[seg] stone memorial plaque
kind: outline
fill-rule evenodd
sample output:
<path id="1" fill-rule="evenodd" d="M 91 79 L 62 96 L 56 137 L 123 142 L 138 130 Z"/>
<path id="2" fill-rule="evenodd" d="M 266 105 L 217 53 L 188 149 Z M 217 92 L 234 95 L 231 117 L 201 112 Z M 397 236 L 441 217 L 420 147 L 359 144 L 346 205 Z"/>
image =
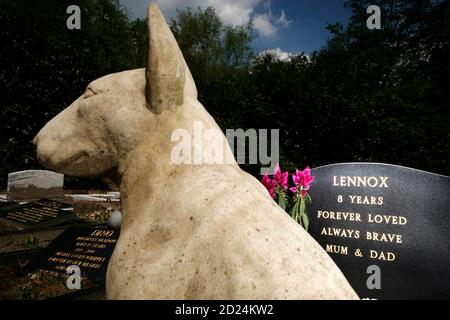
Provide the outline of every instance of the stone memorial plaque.
<path id="1" fill-rule="evenodd" d="M 33 202 L 29 202 L 25 204 L 8 206 L 0 209 L 0 219 L 6 222 L 17 226 L 23 229 L 55 226 L 64 222 L 77 218 L 77 216 L 71 211 L 65 210 L 71 207 L 68 205 L 57 201 L 46 199 Z"/>
<path id="2" fill-rule="evenodd" d="M 67 267 L 74 265 L 79 266 L 81 273 L 81 277 L 86 278 L 96 283 L 103 284 L 105 283 L 107 267 L 120 233 L 119 230 L 106 229 L 90 227 L 69 227 L 59 236 L 47 246 L 44 250 L 32 263 L 32 269 L 41 269 L 49 271 L 56 274 L 67 275 L 66 271 Z"/>
<path id="3" fill-rule="evenodd" d="M 8 201 L 35 200 L 43 198 L 56 198 L 64 196 L 63 188 L 64 182 L 64 175 L 55 172 L 43 170 L 30 170 L 26 171 L 21 171 L 8 174 L 7 196 Z"/>
<path id="4" fill-rule="evenodd" d="M 311 170 L 316 179 L 311 188 L 312 205 L 309 210 L 310 224 L 310 233 L 332 257 L 361 298 L 384 299 L 450 299 L 450 177 L 439 175 L 395 165 L 364 163 L 350 163 L 325 166 Z"/>

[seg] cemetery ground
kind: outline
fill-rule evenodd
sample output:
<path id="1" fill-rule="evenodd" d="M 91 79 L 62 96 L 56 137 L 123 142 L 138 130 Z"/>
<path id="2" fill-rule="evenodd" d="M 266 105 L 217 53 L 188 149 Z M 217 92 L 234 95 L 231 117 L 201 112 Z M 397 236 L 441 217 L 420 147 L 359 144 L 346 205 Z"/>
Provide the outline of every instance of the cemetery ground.
<path id="1" fill-rule="evenodd" d="M 103 191 L 76 191 L 78 199 L 74 199 L 71 195 L 74 191 L 65 190 L 65 196 L 49 201 L 63 204 L 70 213 L 70 217 L 61 223 L 56 220 L 56 225 L 50 224 L 43 226 L 32 227 L 5 218 L 4 210 L 13 207 L 19 208 L 27 205 L 32 207 L 36 203 L 36 199 L 25 204 L 26 201 L 16 202 L 12 205 L 4 200 L 0 202 L 1 217 L 0 222 L 0 279 L 2 279 L 0 286 L 0 300 L 59 299 L 105 299 L 104 287 L 101 283 L 83 277 L 81 281 L 81 290 L 69 289 L 66 283 L 69 276 L 42 269 L 33 265 L 41 254 L 45 254 L 45 249 L 66 230 L 76 228 L 101 229 L 105 228 L 107 219 L 114 210 L 120 208 L 120 201 L 107 201 L 101 198 L 88 196 L 90 194 L 99 195 L 107 193 Z M 6 192 L 0 192 L 0 199 L 6 199 Z"/>
<path id="2" fill-rule="evenodd" d="M 361 298 L 388 300 L 393 299 L 448 299 L 450 284 L 448 273 L 450 258 L 447 252 L 450 245 L 448 209 L 450 205 L 448 194 L 450 186 L 450 177 L 389 164 L 367 163 L 346 163 L 313 168 L 314 184 L 310 191 L 313 202 L 309 209 L 310 227 L 308 231 L 332 258 Z M 33 170 L 9 174 L 8 191 L 0 192 L 0 292 L 0 300 L 57 299 L 106 299 L 104 285 L 108 263 L 120 234 L 120 192 L 63 190 L 63 176 L 50 183 L 48 178 L 54 175 L 46 171 Z M 72 275 L 67 273 L 68 266 L 78 266 L 81 277 L 80 287 L 71 289 L 67 281 Z M 368 287 L 368 269 L 379 271 L 379 281 Z M 417 190 L 423 190 L 421 197 L 417 197 Z"/>

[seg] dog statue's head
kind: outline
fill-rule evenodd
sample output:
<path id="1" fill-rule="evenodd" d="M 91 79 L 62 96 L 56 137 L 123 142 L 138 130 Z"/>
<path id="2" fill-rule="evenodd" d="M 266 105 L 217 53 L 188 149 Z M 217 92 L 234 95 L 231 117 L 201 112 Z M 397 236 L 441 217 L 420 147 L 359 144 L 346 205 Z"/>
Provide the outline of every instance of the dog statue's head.
<path id="1" fill-rule="evenodd" d="M 105 76 L 90 83 L 83 95 L 49 122 L 37 135 L 33 141 L 37 148 L 37 156 L 42 165 L 52 170 L 75 176 L 86 176 L 99 175 L 117 166 L 120 158 L 144 139 L 152 139 L 142 133 L 157 129 L 165 110 L 177 109 L 188 101 L 198 98 L 194 82 L 180 50 L 159 8 L 155 5 L 150 5 L 148 12 L 149 50 L 147 68 L 122 72 Z"/>

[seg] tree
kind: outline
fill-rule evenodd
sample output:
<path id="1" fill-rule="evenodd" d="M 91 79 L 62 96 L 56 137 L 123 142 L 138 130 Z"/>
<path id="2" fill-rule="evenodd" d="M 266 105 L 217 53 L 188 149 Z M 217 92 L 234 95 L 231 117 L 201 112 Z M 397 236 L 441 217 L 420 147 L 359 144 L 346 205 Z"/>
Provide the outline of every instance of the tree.
<path id="1" fill-rule="evenodd" d="M 338 25 L 329 26 L 334 35 L 325 49 L 318 53 L 317 65 L 321 73 L 325 72 L 326 85 L 331 87 L 335 93 L 345 93 L 339 100 L 345 102 L 345 114 L 355 115 L 347 123 L 361 123 L 353 129 L 359 134 L 352 139 L 351 148 L 354 155 L 350 160 L 378 161 L 395 163 L 443 173 L 449 173 L 447 165 L 450 154 L 448 125 L 449 121 L 449 95 L 444 83 L 449 80 L 450 71 L 448 59 L 443 58 L 449 54 L 449 1 L 431 1 L 417 0 L 413 1 L 389 0 L 378 1 L 382 15 L 382 30 L 369 30 L 365 25 L 367 17 L 366 9 L 372 2 L 364 0 L 351 0 L 346 3 L 352 12 L 348 26 L 344 28 Z M 344 149 L 344 154 L 351 154 Z"/>
<path id="2" fill-rule="evenodd" d="M 36 163 L 35 148 L 31 142 L 36 133 L 54 116 L 66 107 L 82 93 L 90 81 L 106 74 L 132 68 L 139 63 L 136 58 L 127 16 L 116 0 L 89 0 L 73 1 L 59 0 L 9 1 L 1 0 L 0 39 L 2 46 L 0 52 L 0 121 L 2 128 L 0 139 L 0 183 L 6 185 L 7 173 L 15 171 L 41 167 Z M 81 30 L 67 30 L 66 25 L 66 8 L 72 4 L 78 4 L 82 10 L 81 16 L 82 22 Z M 86 181 L 85 186 L 89 185 L 89 180 L 73 180 L 74 184 L 69 185 L 83 186 L 82 181 Z"/>
<path id="3" fill-rule="evenodd" d="M 232 27 L 223 24 L 212 7 L 203 10 L 198 8 L 195 12 L 188 8 L 183 11 L 178 11 L 177 15 L 170 23 L 171 29 L 181 49 L 196 82 L 199 94 L 199 99 L 208 109 L 216 119 L 223 129 L 236 127 L 241 111 L 248 109 L 243 104 L 246 94 L 246 82 L 249 69 L 249 62 L 254 53 L 251 47 L 252 35 L 252 29 L 251 25 Z"/>
<path id="4" fill-rule="evenodd" d="M 449 175 L 450 141 L 450 100 L 448 86 L 450 74 L 450 20 L 450 1 L 414 0 L 377 0 L 382 12 L 382 30 L 370 30 L 366 27 L 368 0 L 349 0 L 347 5 L 352 14 L 347 25 L 333 24 L 327 26 L 333 35 L 324 48 L 312 54 L 294 55 L 284 61 L 269 55 L 256 55 L 251 46 L 253 31 L 251 24 L 235 27 L 223 24 L 212 8 L 180 11 L 170 24 L 196 82 L 200 100 L 222 128 L 255 128 L 280 129 L 281 158 L 284 168 L 309 165 L 313 166 L 346 161 L 372 161 L 393 163 Z M 147 59 L 147 26 L 145 20 L 130 20 L 117 0 L 58 0 L 12 1 L 0 0 L 0 114 L 1 129 L 0 142 L 0 183 L 6 184 L 6 173 L 26 169 L 39 168 L 31 141 L 42 126 L 81 94 L 89 82 L 106 74 L 145 66 Z M 82 30 L 66 29 L 66 7 L 75 3 L 82 8 Z M 70 180 L 69 187 L 95 187 L 98 181 Z M 258 168 L 254 166 L 243 167 L 256 175 Z"/>

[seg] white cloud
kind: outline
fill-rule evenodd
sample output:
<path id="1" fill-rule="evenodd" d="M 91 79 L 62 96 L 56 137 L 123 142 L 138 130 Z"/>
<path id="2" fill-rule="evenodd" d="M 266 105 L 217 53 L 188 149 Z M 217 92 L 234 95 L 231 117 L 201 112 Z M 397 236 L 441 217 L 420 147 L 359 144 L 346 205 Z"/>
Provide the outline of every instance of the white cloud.
<path id="1" fill-rule="evenodd" d="M 246 0 L 242 1 L 228 0 L 207 0 L 208 4 L 214 7 L 222 21 L 227 24 L 237 25 L 241 25 L 246 24 L 249 22 L 255 6 L 261 1 L 259 0 Z M 206 1 L 202 1 L 203 4 Z"/>
<path id="2" fill-rule="evenodd" d="M 280 48 L 277 48 L 273 49 L 268 49 L 263 51 L 258 54 L 258 56 L 262 57 L 268 55 L 273 56 L 275 60 L 284 61 L 290 61 L 292 56 L 296 55 L 295 54 L 281 50 Z"/>
<path id="3" fill-rule="evenodd" d="M 252 20 L 257 31 L 262 35 L 266 37 L 273 37 L 280 28 L 286 28 L 292 21 L 288 20 L 283 9 L 279 17 L 273 17 L 270 7 L 271 1 L 267 0 L 121 0 L 121 3 L 125 6 L 132 17 L 137 18 L 146 18 L 148 5 L 152 2 L 156 2 L 164 13 L 167 19 L 174 17 L 177 9 L 181 10 L 189 7 L 195 10 L 198 7 L 205 9 L 209 6 L 214 7 L 218 15 L 225 24 L 238 25 L 243 25 L 248 23 Z M 264 13 L 255 14 L 254 10 L 258 5 L 262 5 L 263 9 L 268 11 Z"/>
<path id="4" fill-rule="evenodd" d="M 148 6 L 152 2 L 157 3 L 168 19 L 176 15 L 176 9 L 183 9 L 189 7 L 195 10 L 198 7 L 205 9 L 209 6 L 214 7 L 217 13 L 224 23 L 235 25 L 242 25 L 249 22 L 255 6 L 256 6 L 263 0 L 121 0 L 121 2 L 129 11 L 132 17 L 145 18 Z"/>
<path id="5" fill-rule="evenodd" d="M 277 20 L 276 23 L 280 26 L 284 28 L 287 28 L 292 22 L 292 20 L 288 20 L 287 18 L 284 10 L 282 10 L 281 15 Z"/>
<path id="6" fill-rule="evenodd" d="M 286 52 L 281 49 L 277 47 L 277 48 L 263 50 L 257 54 L 257 57 L 261 58 L 265 56 L 270 55 L 274 60 L 288 62 L 292 60 L 293 58 L 301 56 L 305 58 L 307 63 L 311 63 L 311 56 L 307 54 L 303 53 Z"/>
<path id="7" fill-rule="evenodd" d="M 260 32 L 261 35 L 267 37 L 271 37 L 275 35 L 277 31 L 277 29 L 273 23 L 271 21 L 271 17 L 267 14 L 257 14 L 253 19 L 253 25 L 256 30 Z"/>
<path id="8" fill-rule="evenodd" d="M 292 22 L 292 20 L 288 20 L 283 9 L 279 17 L 273 16 L 270 9 L 269 12 L 262 14 L 256 14 L 253 19 L 253 24 L 256 30 L 259 31 L 262 36 L 267 37 L 271 37 L 275 36 L 280 29 L 287 28 Z"/>

